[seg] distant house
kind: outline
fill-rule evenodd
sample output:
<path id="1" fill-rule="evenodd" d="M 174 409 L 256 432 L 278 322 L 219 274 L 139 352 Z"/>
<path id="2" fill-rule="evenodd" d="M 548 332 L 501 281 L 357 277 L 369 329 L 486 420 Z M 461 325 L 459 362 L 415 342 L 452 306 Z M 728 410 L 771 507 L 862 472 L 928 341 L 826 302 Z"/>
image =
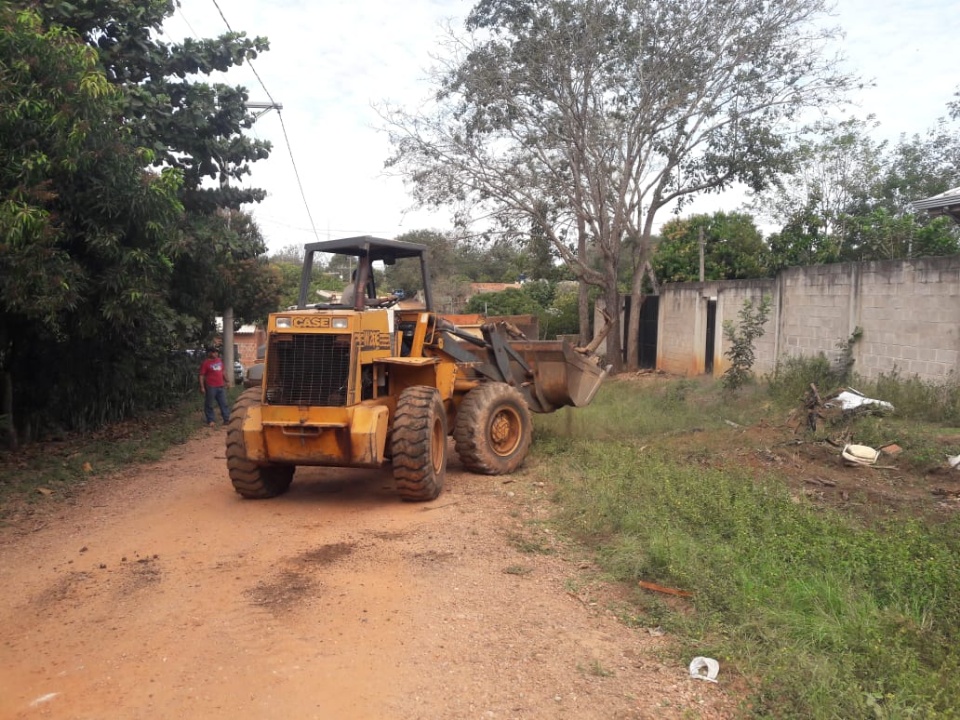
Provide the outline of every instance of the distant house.
<path id="1" fill-rule="evenodd" d="M 507 289 L 519 289 L 523 286 L 519 282 L 511 283 L 501 283 L 487 282 L 485 283 L 470 283 L 471 296 L 482 293 L 502 292 Z"/>
<path id="2" fill-rule="evenodd" d="M 234 343 L 237 347 L 239 355 L 236 359 L 246 366 L 257 363 L 257 351 L 258 347 L 266 343 L 266 332 L 264 328 L 251 324 L 242 326 L 234 332 Z"/>
<path id="3" fill-rule="evenodd" d="M 258 347 L 266 343 L 266 333 L 265 329 L 253 324 L 246 324 L 234 331 L 234 343 L 237 353 L 235 360 L 239 360 L 244 366 L 251 365 L 256 363 Z M 217 333 L 217 343 L 222 342 L 223 323 L 222 317 L 218 316 L 214 319 Z"/>
<path id="4" fill-rule="evenodd" d="M 923 200 L 917 201 L 910 204 L 910 207 L 915 211 L 924 211 L 933 217 L 942 216 L 947 216 L 952 218 L 956 222 L 960 223 L 960 187 L 958 187 Z"/>

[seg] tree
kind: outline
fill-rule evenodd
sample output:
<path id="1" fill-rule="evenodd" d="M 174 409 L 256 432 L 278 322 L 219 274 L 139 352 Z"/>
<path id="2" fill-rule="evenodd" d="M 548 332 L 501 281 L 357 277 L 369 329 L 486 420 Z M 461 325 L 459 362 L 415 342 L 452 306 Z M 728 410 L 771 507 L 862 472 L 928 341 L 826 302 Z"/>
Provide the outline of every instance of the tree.
<path id="1" fill-rule="evenodd" d="M 481 209 L 504 229 L 518 236 L 532 225 L 541 227 L 556 251 L 581 282 L 599 287 L 608 308 L 619 308 L 618 272 L 624 259 L 635 263 L 630 290 L 639 308 L 643 278 L 649 274 L 650 241 L 657 212 L 698 193 L 722 189 L 737 181 L 761 189 L 788 158 L 783 131 L 799 110 L 834 101 L 850 82 L 820 50 L 833 32 L 816 23 L 825 7 L 820 0 L 786 0 L 780 3 L 628 0 L 479 0 L 468 17 L 466 36 L 451 35 L 453 54 L 438 71 L 435 103 L 422 111 L 382 110 L 395 151 L 387 164 L 408 178 L 420 203 Z M 618 312 L 608 337 L 609 359 L 618 369 L 622 365 Z M 635 368 L 639 312 L 629 330 L 629 365 Z M 601 264 L 598 271 L 589 265 L 587 243 L 594 245 Z M 625 243 L 633 243 L 638 253 L 627 260 L 622 252 Z"/>
<path id="2" fill-rule="evenodd" d="M 176 0 L 75 0 L 72 4 L 55 0 L 34 0 L 45 20 L 74 30 L 94 49 L 108 80 L 120 89 L 123 117 L 135 145 L 152 150 L 154 166 L 178 168 L 184 177 L 182 199 L 187 209 L 211 212 L 221 207 L 239 208 L 240 204 L 262 200 L 265 191 L 226 185 L 228 179 L 240 180 L 250 172 L 250 163 L 268 156 L 270 143 L 244 136 L 242 131 L 251 127 L 255 118 L 244 106 L 249 97 L 245 88 L 197 81 L 196 77 L 226 72 L 269 48 L 266 38 L 248 39 L 244 33 L 231 32 L 212 39 L 187 39 L 178 44 L 161 41 L 162 23 L 174 13 Z M 205 177 L 222 181 L 215 187 L 202 187 Z"/>
<path id="3" fill-rule="evenodd" d="M 856 261 L 908 258 L 950 255 L 960 253 L 960 240 L 954 223 L 948 218 L 943 217 L 922 221 L 913 214 L 892 215 L 887 209 L 880 207 L 866 215 L 850 217 L 848 223 L 848 237 L 842 259 Z"/>
<path id="4" fill-rule="evenodd" d="M 134 395 L 147 387 L 134 381 L 140 358 L 155 355 L 163 346 L 175 318 L 165 298 L 172 267 L 170 245 L 181 210 L 177 197 L 181 174 L 171 167 L 159 172 L 145 171 L 152 152 L 131 144 L 131 131 L 118 120 L 120 97 L 98 66 L 97 55 L 65 28 L 44 22 L 36 12 L 0 7 L 0 190 L 0 366 L 3 372 L 3 414 L 16 420 L 12 439 L 43 422 L 77 426 L 127 412 Z M 82 375 L 93 362 L 102 378 Z M 100 379 L 115 384 L 104 391 Z M 62 373 L 63 366 L 78 374 Z"/>
<path id="5" fill-rule="evenodd" d="M 956 121 L 960 120 L 960 116 L 954 116 L 954 123 L 941 119 L 923 133 L 910 136 L 903 135 L 887 152 L 881 171 L 868 190 L 867 196 L 862 203 L 851 208 L 851 214 L 864 215 L 875 209 L 881 208 L 894 215 L 902 215 L 910 211 L 909 206 L 912 202 L 935 195 L 960 185 L 960 127 Z"/>
<path id="6" fill-rule="evenodd" d="M 214 313 L 210 311 L 212 285 L 207 277 L 195 274 L 196 265 L 203 266 L 210 258 L 200 238 L 210 240 L 210 230 L 223 226 L 209 218 L 224 208 L 238 209 L 243 203 L 256 202 L 266 196 L 263 190 L 229 184 L 249 174 L 251 163 L 268 156 L 270 143 L 243 135 L 256 119 L 246 108 L 247 89 L 199 79 L 226 71 L 256 57 L 269 47 L 265 38 L 247 38 L 244 33 L 229 32 L 213 39 L 185 39 L 181 44 L 163 41 L 162 24 L 174 12 L 176 0 L 146 0 L 140 3 L 123 0 L 81 0 L 67 4 L 58 0 L 32 0 L 46 20 L 73 29 L 94 49 L 107 79 L 119 90 L 120 111 L 132 145 L 149 149 L 153 166 L 178 169 L 182 178 L 179 195 L 188 215 L 180 230 L 187 235 L 197 230 L 201 235 L 180 243 L 176 257 L 177 294 L 183 294 L 185 278 L 195 277 L 199 283 L 187 293 L 197 302 L 177 304 L 183 316 L 177 323 L 195 341 L 197 328 L 209 326 Z M 218 246 L 236 241 L 237 235 L 217 239 Z"/>
<path id="7" fill-rule="evenodd" d="M 768 274 L 766 263 L 766 245 L 751 216 L 741 213 L 725 213 L 721 211 L 710 215 L 701 214 L 669 221 L 661 229 L 661 237 L 656 246 L 653 263 L 657 278 L 662 282 L 683 282 L 699 280 L 699 245 L 701 233 L 704 241 L 705 280 L 741 279 L 764 277 Z"/>
<path id="8" fill-rule="evenodd" d="M 873 141 L 871 134 L 879 125 L 871 116 L 866 120 L 851 118 L 841 121 L 826 119 L 805 128 L 788 168 L 767 191 L 755 197 L 754 208 L 769 218 L 784 225 L 795 222 L 799 211 L 815 214 L 819 218 L 818 225 L 823 235 L 836 239 L 838 254 L 844 236 L 846 220 L 852 205 L 866 196 L 869 188 L 879 175 L 886 143 Z"/>
<path id="9" fill-rule="evenodd" d="M 781 230 L 768 238 L 770 268 L 774 272 L 790 266 L 802 266 L 835 262 L 839 259 L 839 249 L 835 239 L 826 233 L 823 218 L 819 211 L 819 204 L 816 196 L 808 199 L 805 205 L 795 210 Z"/>
<path id="10" fill-rule="evenodd" d="M 184 390 L 168 354 L 186 339 L 200 337 L 216 296 L 238 303 L 243 313 L 260 314 L 269 306 L 274 273 L 254 258 L 264 250 L 259 233 L 243 232 L 243 217 L 233 231 L 214 210 L 263 197 L 260 191 L 201 186 L 206 178 L 241 177 L 268 146 L 241 135 L 252 120 L 245 108 L 245 90 L 195 81 L 196 76 L 226 70 L 267 47 L 264 40 L 248 40 L 237 34 L 174 45 L 158 41 L 161 22 L 173 12 L 173 1 L 80 0 L 71 4 L 54 0 L 24 0 L 0 6 L 0 289 L 0 353 L 2 416 L 17 412 L 17 428 L 26 438 L 46 427 L 81 429 L 170 402 L 172 390 Z"/>
<path id="11" fill-rule="evenodd" d="M 473 282 L 515 282 L 523 271 L 524 256 L 514 244 L 506 241 L 492 241 L 485 243 L 467 243 L 451 235 L 431 230 L 414 230 L 399 236 L 398 240 L 426 245 L 428 263 L 434 300 L 437 307 L 446 312 L 461 312 L 463 303 L 470 293 L 469 284 Z M 391 290 L 402 290 L 410 296 L 422 289 L 419 264 L 400 261 L 395 266 L 387 267 L 385 281 Z"/>
<path id="12" fill-rule="evenodd" d="M 259 228 L 249 214 L 238 210 L 218 214 L 192 214 L 184 218 L 181 233 L 172 253 L 177 268 L 171 287 L 171 303 L 184 319 L 183 335 L 199 342 L 214 333 L 213 320 L 219 308 L 233 307 L 236 322 L 256 322 L 280 307 L 282 292 L 282 274 L 271 266 L 263 256 L 266 246 Z"/>
<path id="13" fill-rule="evenodd" d="M 755 197 L 754 207 L 783 225 L 781 230 L 770 237 L 772 268 L 832 262 L 900 258 L 956 252 L 960 233 L 947 222 L 931 222 L 926 216 L 913 214 L 909 203 L 954 188 L 960 181 L 960 140 L 944 119 L 922 135 L 903 136 L 893 145 L 871 138 L 878 125 L 875 121 L 852 118 L 841 122 L 827 121 L 815 124 L 801 143 L 789 173 L 782 176 L 774 188 Z"/>

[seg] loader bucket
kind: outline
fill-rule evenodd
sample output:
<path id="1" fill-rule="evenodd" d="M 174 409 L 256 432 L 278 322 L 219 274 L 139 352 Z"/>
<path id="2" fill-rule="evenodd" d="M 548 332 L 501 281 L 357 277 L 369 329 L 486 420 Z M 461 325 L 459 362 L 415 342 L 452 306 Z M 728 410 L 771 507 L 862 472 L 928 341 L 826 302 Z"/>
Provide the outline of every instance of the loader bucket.
<path id="1" fill-rule="evenodd" d="M 583 407 L 591 402 L 610 368 L 599 365 L 596 358 L 579 352 L 568 342 L 564 341 L 510 341 L 511 348 L 519 354 L 530 367 L 534 380 L 526 382 L 521 388 L 532 411 L 545 413 L 550 412 L 565 406 Z"/>

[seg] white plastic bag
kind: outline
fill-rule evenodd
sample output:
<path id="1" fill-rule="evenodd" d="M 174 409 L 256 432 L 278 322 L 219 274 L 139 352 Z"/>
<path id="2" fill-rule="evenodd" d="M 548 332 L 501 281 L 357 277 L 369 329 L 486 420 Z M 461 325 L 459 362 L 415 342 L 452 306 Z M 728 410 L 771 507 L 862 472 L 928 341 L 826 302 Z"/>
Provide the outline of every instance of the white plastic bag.
<path id="1" fill-rule="evenodd" d="M 717 660 L 710 658 L 700 656 L 693 658 L 689 666 L 690 677 L 710 682 L 717 683 L 717 677 L 719 670 L 719 664 Z"/>
<path id="2" fill-rule="evenodd" d="M 894 407 L 891 403 L 866 397 L 854 390 L 848 388 L 848 390 L 842 392 L 837 395 L 835 399 L 830 401 L 828 405 L 839 403 L 840 407 L 845 411 L 856 409 L 865 406 L 870 406 L 889 411 L 893 411 Z"/>

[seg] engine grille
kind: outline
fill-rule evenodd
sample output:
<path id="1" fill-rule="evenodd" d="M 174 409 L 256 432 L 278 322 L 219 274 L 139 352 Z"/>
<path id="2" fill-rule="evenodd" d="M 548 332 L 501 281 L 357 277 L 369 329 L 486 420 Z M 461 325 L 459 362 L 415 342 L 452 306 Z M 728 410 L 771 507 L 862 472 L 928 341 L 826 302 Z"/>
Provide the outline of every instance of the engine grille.
<path id="1" fill-rule="evenodd" d="M 269 405 L 326 406 L 331 407 L 344 406 L 348 396 L 352 395 L 349 383 L 351 336 L 323 334 L 287 335 L 278 334 L 271 336 L 268 347 L 265 401 Z"/>

